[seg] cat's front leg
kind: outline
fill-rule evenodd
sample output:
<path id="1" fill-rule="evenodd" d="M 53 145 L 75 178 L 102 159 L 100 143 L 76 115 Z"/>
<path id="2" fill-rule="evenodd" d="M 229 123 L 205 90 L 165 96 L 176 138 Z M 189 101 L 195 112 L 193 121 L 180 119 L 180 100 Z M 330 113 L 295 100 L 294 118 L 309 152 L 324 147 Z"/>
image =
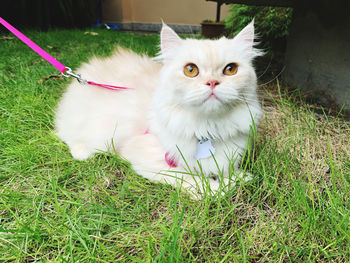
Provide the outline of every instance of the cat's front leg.
<path id="1" fill-rule="evenodd" d="M 177 170 L 170 170 L 165 173 L 163 179 L 166 183 L 170 184 L 177 188 L 185 190 L 195 199 L 200 199 L 206 196 L 212 196 L 218 194 L 221 190 L 220 182 L 217 178 L 213 177 L 208 177 L 191 173 L 185 171 L 181 171 Z"/>
<path id="2" fill-rule="evenodd" d="M 220 170 L 218 178 L 222 181 L 225 189 L 231 189 L 235 186 L 238 181 L 245 182 L 250 181 L 254 176 L 241 167 L 242 156 L 247 145 L 247 140 L 246 136 L 239 135 L 230 139 L 228 139 L 222 144 L 218 145 L 218 151 L 216 156 L 216 162 L 222 164 L 222 170 Z"/>
<path id="3" fill-rule="evenodd" d="M 250 173 L 246 171 L 240 170 L 242 169 L 235 169 L 230 172 L 224 173 L 221 174 L 223 175 L 219 177 L 219 181 L 220 180 L 222 185 L 222 189 L 225 191 L 227 191 L 231 189 L 236 186 L 237 182 L 247 182 L 253 179 L 253 175 Z"/>
<path id="4" fill-rule="evenodd" d="M 196 175 L 190 174 L 184 171 L 180 171 L 180 169 L 174 170 L 171 168 L 157 172 L 153 172 L 149 170 L 145 170 L 144 167 L 140 167 L 137 165 L 133 165 L 134 170 L 140 175 L 145 178 L 151 181 L 170 185 L 177 189 L 182 190 L 190 195 L 194 199 L 202 199 L 205 195 L 210 196 L 216 195 L 221 191 L 220 182 L 215 178 L 207 177 L 203 177 Z"/>
<path id="5" fill-rule="evenodd" d="M 129 161 L 137 174 L 151 181 L 169 184 L 173 186 L 187 191 L 192 197 L 197 199 L 202 197 L 203 194 L 211 194 L 218 192 L 220 188 L 220 182 L 210 177 L 205 177 L 186 172 L 181 166 L 175 167 L 169 167 L 165 159 L 165 152 L 157 137 L 152 134 L 142 134 L 144 135 L 135 136 L 127 141 L 120 150 L 120 154 Z"/>
<path id="6" fill-rule="evenodd" d="M 71 144 L 70 146 L 70 150 L 72 155 L 74 159 L 81 160 L 85 160 L 92 156 L 96 151 L 96 150 L 89 149 L 88 144 L 81 141 L 77 141 L 77 142 Z"/>

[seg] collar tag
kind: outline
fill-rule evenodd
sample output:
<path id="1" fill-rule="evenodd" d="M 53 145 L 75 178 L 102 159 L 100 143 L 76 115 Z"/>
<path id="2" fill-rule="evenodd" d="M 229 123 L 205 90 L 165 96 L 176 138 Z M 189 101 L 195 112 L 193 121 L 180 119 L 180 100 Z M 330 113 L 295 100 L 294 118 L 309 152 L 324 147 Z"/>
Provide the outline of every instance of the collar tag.
<path id="1" fill-rule="evenodd" d="M 196 160 L 209 158 L 210 156 L 211 158 L 212 154 L 215 154 L 215 149 L 212 145 L 211 140 L 207 138 L 202 138 L 198 143 L 197 145 L 195 159 L 196 157 Z"/>

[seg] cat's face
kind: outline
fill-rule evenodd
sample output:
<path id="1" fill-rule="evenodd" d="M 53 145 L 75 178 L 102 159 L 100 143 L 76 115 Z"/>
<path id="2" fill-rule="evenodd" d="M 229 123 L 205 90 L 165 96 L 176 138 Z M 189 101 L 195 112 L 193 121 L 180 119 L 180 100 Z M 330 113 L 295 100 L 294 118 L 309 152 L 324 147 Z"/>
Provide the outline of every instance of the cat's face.
<path id="1" fill-rule="evenodd" d="M 172 101 L 177 104 L 191 109 L 200 113 L 214 113 L 225 111 L 230 107 L 243 101 L 245 95 L 256 88 L 256 76 L 251 61 L 257 53 L 253 48 L 254 30 L 253 24 L 250 24 L 238 35 L 233 39 L 222 38 L 218 40 L 204 40 L 190 39 L 182 40 L 168 27 L 164 25 L 161 34 L 161 50 L 164 64 L 161 76 L 161 83 L 166 83 L 166 88 L 171 91 Z"/>

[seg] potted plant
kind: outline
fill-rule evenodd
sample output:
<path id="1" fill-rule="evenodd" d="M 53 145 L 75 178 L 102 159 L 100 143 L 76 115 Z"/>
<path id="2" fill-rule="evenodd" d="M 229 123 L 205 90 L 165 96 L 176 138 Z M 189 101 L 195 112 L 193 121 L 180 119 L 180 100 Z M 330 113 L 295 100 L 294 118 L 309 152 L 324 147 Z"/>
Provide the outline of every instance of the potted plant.
<path id="1" fill-rule="evenodd" d="M 206 0 L 209 1 L 213 1 L 217 2 L 216 19 L 216 21 L 208 20 L 204 20 L 201 24 L 202 34 L 204 37 L 211 38 L 215 38 L 219 37 L 223 35 L 225 31 L 225 25 L 224 23 L 220 21 L 220 13 L 221 5 L 223 4 L 222 0 Z"/>
<path id="2" fill-rule="evenodd" d="M 222 22 L 217 22 L 210 20 L 204 20 L 201 24 L 202 34 L 204 37 L 209 38 L 216 38 L 222 36 L 225 31 L 225 24 Z"/>

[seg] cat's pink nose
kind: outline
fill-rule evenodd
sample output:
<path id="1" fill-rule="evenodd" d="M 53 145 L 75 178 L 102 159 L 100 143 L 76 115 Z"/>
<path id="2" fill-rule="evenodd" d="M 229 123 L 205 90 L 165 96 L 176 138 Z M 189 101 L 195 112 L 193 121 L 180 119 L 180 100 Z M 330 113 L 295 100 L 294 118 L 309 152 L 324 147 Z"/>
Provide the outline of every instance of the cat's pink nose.
<path id="1" fill-rule="evenodd" d="M 221 83 L 219 81 L 215 80 L 209 80 L 206 84 L 206 85 L 210 86 L 211 89 L 213 89 L 217 86 L 215 85 L 218 85 Z"/>

